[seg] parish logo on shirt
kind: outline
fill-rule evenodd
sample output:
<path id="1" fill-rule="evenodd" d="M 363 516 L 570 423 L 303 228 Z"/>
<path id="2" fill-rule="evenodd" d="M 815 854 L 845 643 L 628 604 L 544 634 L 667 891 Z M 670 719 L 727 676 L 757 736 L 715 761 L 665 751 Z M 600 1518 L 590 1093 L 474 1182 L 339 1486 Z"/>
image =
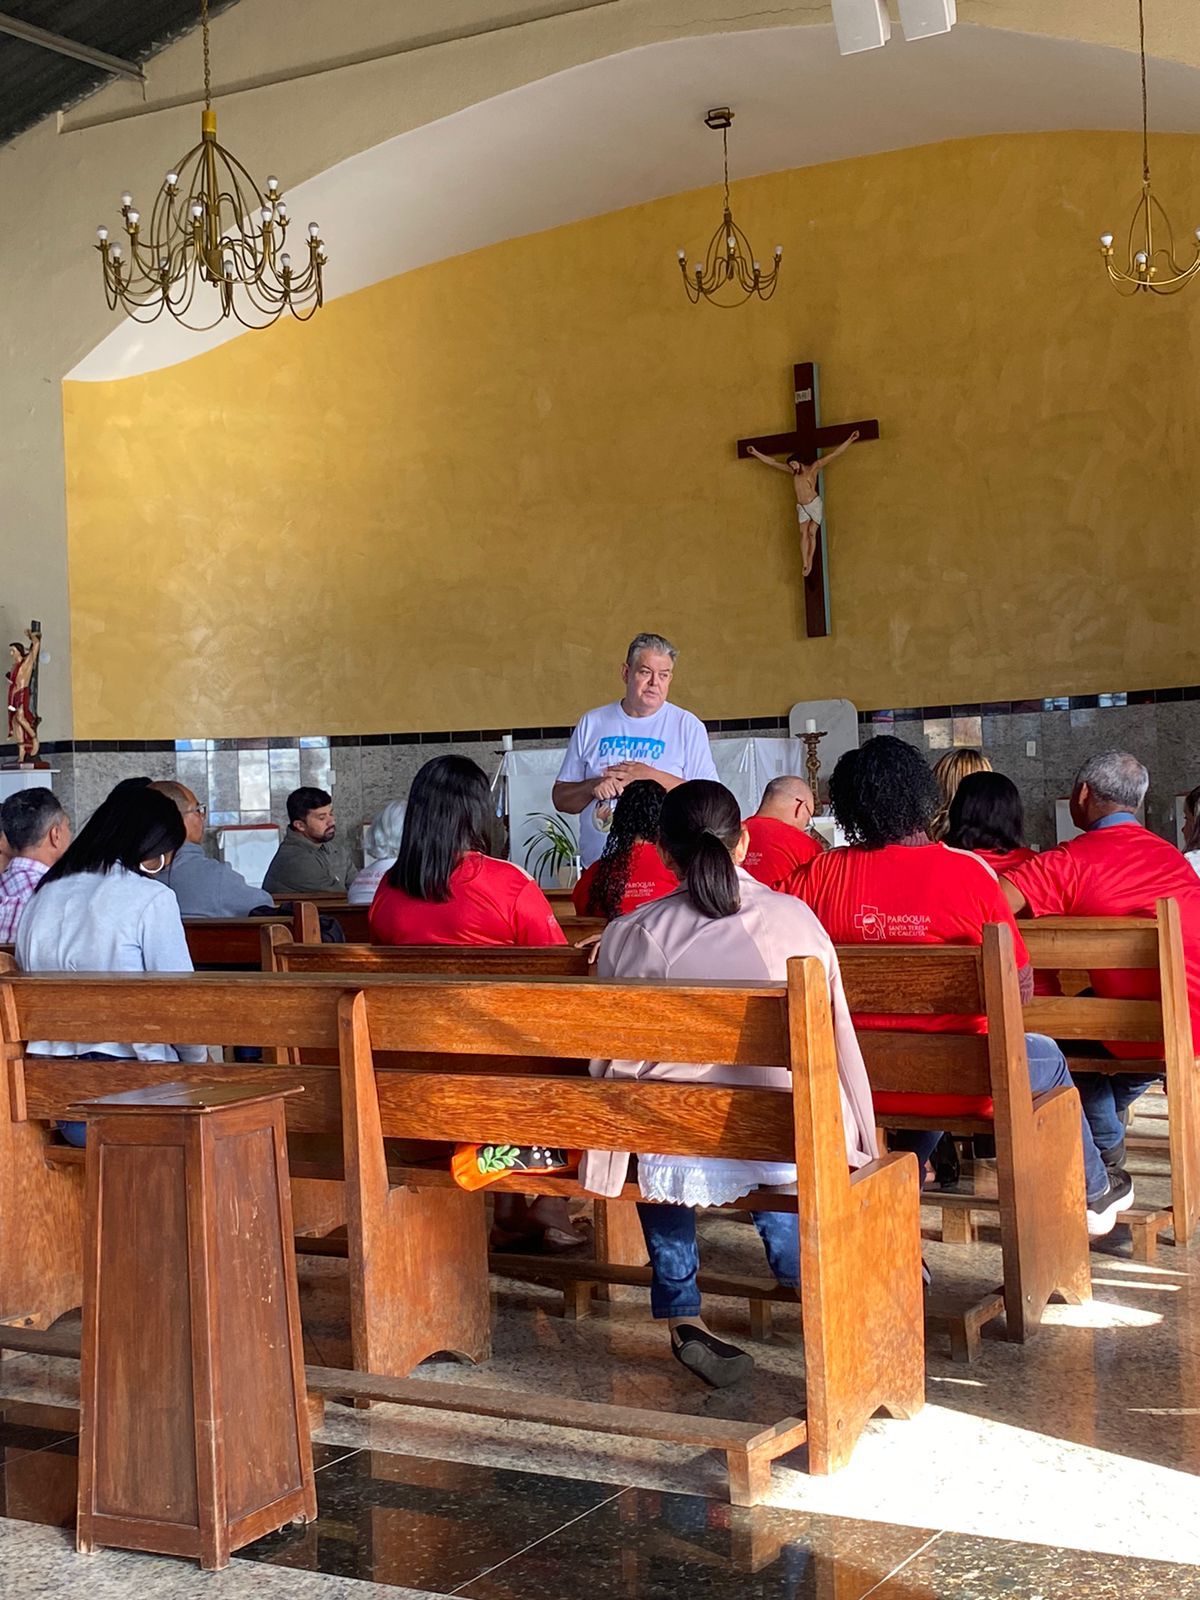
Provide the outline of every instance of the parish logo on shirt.
<path id="1" fill-rule="evenodd" d="M 866 942 L 901 941 L 924 941 L 930 932 L 931 918 L 923 913 L 895 913 L 883 912 L 876 906 L 863 904 L 853 918 L 854 927 Z"/>
<path id="2" fill-rule="evenodd" d="M 648 763 L 662 757 L 666 749 L 665 740 L 627 735 L 609 735 L 601 738 L 597 747 L 597 757 L 609 766 L 625 761 L 634 761 Z"/>

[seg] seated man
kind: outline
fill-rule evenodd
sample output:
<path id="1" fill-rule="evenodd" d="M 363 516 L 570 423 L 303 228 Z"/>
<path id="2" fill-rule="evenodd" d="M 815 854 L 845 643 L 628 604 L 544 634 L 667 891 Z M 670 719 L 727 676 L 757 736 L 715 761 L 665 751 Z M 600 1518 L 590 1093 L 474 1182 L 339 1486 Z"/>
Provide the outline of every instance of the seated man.
<path id="1" fill-rule="evenodd" d="M 22 911 L 43 876 L 65 851 L 71 840 L 70 824 L 64 807 L 49 788 L 33 787 L 11 794 L 0 808 L 0 825 L 8 844 L 9 861 L 0 875 L 0 942 L 13 942 Z"/>
<path id="2" fill-rule="evenodd" d="M 218 918 L 236 918 L 274 909 L 272 898 L 266 890 L 253 888 L 230 864 L 206 855 L 202 847 L 206 809 L 188 787 L 172 779 L 153 782 L 150 787 L 164 794 L 175 803 L 184 821 L 186 840 L 162 875 L 162 881 L 175 892 L 181 917 Z"/>
<path id="3" fill-rule="evenodd" d="M 289 827 L 264 877 L 264 889 L 272 896 L 327 894 L 344 895 L 354 874 L 348 846 L 336 840 L 336 824 L 332 797 L 317 787 L 301 787 L 287 797 Z"/>
<path id="4" fill-rule="evenodd" d="M 757 812 L 744 821 L 751 842 L 743 864 L 744 870 L 771 889 L 780 890 L 788 876 L 821 853 L 822 845 L 807 831 L 815 812 L 814 796 L 808 784 L 798 777 L 785 775 L 772 779 L 765 788 Z"/>
<path id="5" fill-rule="evenodd" d="M 1010 870 L 1001 880 L 1008 902 L 1017 916 L 1154 916 L 1156 899 L 1171 897 L 1178 901 L 1194 1043 L 1200 1040 L 1200 880 L 1178 848 L 1140 825 L 1136 815 L 1150 783 L 1146 768 L 1131 754 L 1113 750 L 1089 758 L 1077 773 L 1070 802 L 1072 819 L 1082 834 Z M 1125 1112 L 1156 1078 L 1136 1073 L 1111 1075 L 1074 1072 L 1086 1118 L 1105 1163 L 1113 1170 L 1123 1169 L 1125 1158 Z M 1109 970 L 1090 973 L 1091 986 L 1098 996 L 1156 998 L 1160 995 L 1159 973 L 1153 970 Z M 1133 1059 L 1162 1056 L 1162 1046 L 1113 1041 L 1101 1047 L 1111 1057 Z"/>
<path id="6" fill-rule="evenodd" d="M 976 856 L 929 840 L 928 829 L 941 797 L 937 784 L 921 753 L 900 739 L 884 736 L 869 739 L 859 750 L 844 753 L 835 766 L 830 785 L 831 807 L 850 844 L 821 854 L 789 879 L 788 888 L 812 908 L 836 944 L 916 943 L 981 945 L 986 924 L 1007 924 L 1011 930 L 1023 1000 L 1032 995 L 1032 967 L 995 873 Z M 1129 1176 L 1106 1169 L 1086 1121 L 1081 1118 L 1088 1230 L 1091 1236 L 1107 1235 L 1134 1198 Z M 859 1014 L 854 1019 L 856 1027 L 971 1034 L 987 1032 L 983 1016 Z M 1031 1034 L 1026 1039 L 1031 1090 L 1035 1096 L 1072 1083 L 1064 1056 L 1053 1039 Z M 939 1141 L 940 1131 L 893 1134 L 894 1146 L 913 1150 L 924 1165 Z"/>

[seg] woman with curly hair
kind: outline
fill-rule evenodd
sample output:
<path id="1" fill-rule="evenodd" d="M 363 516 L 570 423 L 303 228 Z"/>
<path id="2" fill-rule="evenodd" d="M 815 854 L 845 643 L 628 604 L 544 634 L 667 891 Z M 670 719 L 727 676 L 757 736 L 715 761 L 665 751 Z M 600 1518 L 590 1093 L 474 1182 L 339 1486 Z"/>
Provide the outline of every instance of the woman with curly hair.
<path id="1" fill-rule="evenodd" d="M 966 776 L 959 785 L 949 808 L 946 842 L 950 847 L 974 852 L 1000 875 L 1032 859 L 1036 853 L 1027 845 L 1024 834 L 1024 812 L 1019 792 L 1010 778 L 997 772 L 978 772 Z"/>
<path id="2" fill-rule="evenodd" d="M 831 809 L 850 843 L 820 856 L 789 879 L 789 889 L 813 909 L 835 944 L 899 943 L 981 945 L 985 924 L 1002 924 L 1010 928 L 1022 1000 L 1033 996 L 1033 975 L 1029 956 L 998 878 L 977 856 L 929 839 L 928 828 L 939 799 L 938 784 L 920 752 L 900 739 L 880 735 L 840 757 L 830 783 Z M 1088 1231 L 1093 1237 L 1109 1233 L 1133 1199 L 1127 1175 L 1108 1172 L 1086 1121 L 1081 1116 Z M 854 1019 L 857 1028 L 976 1034 L 988 1031 L 985 1016 L 858 1014 Z M 1031 1090 L 1035 1096 L 1072 1083 L 1063 1053 L 1052 1038 L 1028 1033 L 1026 1043 Z M 886 1125 L 888 1113 L 938 1116 L 943 1108 L 938 1097 L 884 1094 L 875 1096 L 875 1112 Z M 940 1131 L 892 1133 L 893 1147 L 913 1150 L 924 1165 L 941 1138 Z"/>
<path id="3" fill-rule="evenodd" d="M 968 776 L 976 773 L 992 771 L 991 763 L 981 751 L 973 748 L 959 748 L 945 752 L 933 766 L 933 775 L 940 793 L 940 802 L 936 808 L 929 826 L 929 838 L 936 840 L 945 838 L 949 824 L 950 808 L 960 783 Z"/>
<path id="4" fill-rule="evenodd" d="M 666 791 L 654 780 L 638 780 L 626 786 L 614 810 L 611 829 L 601 858 L 585 870 L 571 896 L 578 915 L 610 921 L 677 889 L 679 880 L 663 861 L 657 847 L 659 821 Z"/>

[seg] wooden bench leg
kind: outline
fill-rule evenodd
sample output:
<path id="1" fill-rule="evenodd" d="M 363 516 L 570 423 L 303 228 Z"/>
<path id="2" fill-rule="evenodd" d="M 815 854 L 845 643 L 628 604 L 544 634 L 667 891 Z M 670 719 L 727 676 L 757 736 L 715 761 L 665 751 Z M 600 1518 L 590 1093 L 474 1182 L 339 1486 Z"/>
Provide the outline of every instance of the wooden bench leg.
<path id="1" fill-rule="evenodd" d="M 1132 1259 L 1149 1264 L 1156 1259 L 1159 1239 L 1168 1227 L 1173 1227 L 1173 1212 L 1169 1210 L 1125 1212 L 1119 1219 L 1130 1229 L 1132 1244 Z"/>
<path id="2" fill-rule="evenodd" d="M 588 1317 L 591 1312 L 594 1293 L 600 1286 L 586 1280 L 575 1280 L 563 1284 L 563 1316 L 565 1320 L 574 1321 Z"/>
<path id="3" fill-rule="evenodd" d="M 772 1335 L 772 1303 L 766 1300 L 750 1298 L 749 1305 L 750 1334 L 752 1338 L 759 1341 L 767 1341 Z"/>
<path id="4" fill-rule="evenodd" d="M 447 1351 L 473 1362 L 485 1361 L 491 1354 L 491 1315 L 485 1197 L 482 1191 L 469 1192 L 456 1188 L 390 1188 L 364 1000 L 362 994 L 344 997 L 339 1005 L 339 1025 L 352 1347 L 357 1370 L 403 1376 L 432 1354 Z"/>
<path id="5" fill-rule="evenodd" d="M 45 1126 L 35 1122 L 13 1122 L 0 1095 L 0 1320 L 19 1319 L 30 1326 L 46 1327 L 82 1303 L 82 1257 L 84 1230 L 84 1166 L 49 1166 L 44 1157 L 48 1136 Z"/>
<path id="6" fill-rule="evenodd" d="M 1077 1090 L 1065 1087 L 1050 1091 L 1033 1102 L 1031 1123 L 1022 1130 L 1019 1149 L 997 1118 L 997 1140 L 1003 1154 L 999 1164 L 999 1209 L 1004 1268 L 1006 1333 L 1010 1341 L 1023 1342 L 1038 1329 L 1047 1302 L 1055 1292 L 1072 1305 L 1092 1300 L 1091 1273 L 1082 1158 L 1080 1108 Z"/>
<path id="7" fill-rule="evenodd" d="M 635 1201 L 597 1200 L 594 1207 L 594 1237 L 595 1259 L 602 1264 L 642 1267 L 648 1263 L 648 1255 Z M 637 1298 L 636 1291 L 622 1285 L 600 1284 L 596 1286 L 596 1299 L 615 1303 Z"/>
<path id="8" fill-rule="evenodd" d="M 739 1507 L 751 1507 L 760 1504 L 768 1492 L 771 1476 L 771 1458 L 760 1451 L 741 1449 L 730 1449 L 726 1454 L 729 1479 L 730 1504 Z"/>
<path id="9" fill-rule="evenodd" d="M 976 1242 L 976 1228 L 972 1212 L 969 1208 L 948 1205 L 941 1207 L 941 1237 L 943 1243 L 967 1245 Z"/>

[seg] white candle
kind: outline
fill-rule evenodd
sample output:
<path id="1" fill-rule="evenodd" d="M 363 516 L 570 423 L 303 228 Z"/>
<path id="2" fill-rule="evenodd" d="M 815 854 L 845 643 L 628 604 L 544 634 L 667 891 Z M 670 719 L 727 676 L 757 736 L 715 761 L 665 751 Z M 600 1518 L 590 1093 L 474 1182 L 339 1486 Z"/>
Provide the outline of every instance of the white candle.
<path id="1" fill-rule="evenodd" d="M 813 719 L 808 719 L 805 723 L 805 732 L 811 734 L 817 732 L 817 722 Z"/>
<path id="2" fill-rule="evenodd" d="M 513 751 L 513 734 L 507 733 L 502 736 L 502 746 L 505 751 Z"/>

